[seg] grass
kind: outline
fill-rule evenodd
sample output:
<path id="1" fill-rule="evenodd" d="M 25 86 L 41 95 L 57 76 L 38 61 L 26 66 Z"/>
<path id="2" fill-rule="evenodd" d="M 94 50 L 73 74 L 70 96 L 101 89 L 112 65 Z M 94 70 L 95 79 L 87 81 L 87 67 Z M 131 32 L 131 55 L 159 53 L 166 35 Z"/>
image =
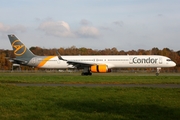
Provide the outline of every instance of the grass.
<path id="1" fill-rule="evenodd" d="M 155 75 L 150 73 L 150 74 L 129 73 L 127 74 L 116 73 L 98 74 L 93 74 L 93 76 L 80 76 L 79 73 L 0 73 L 0 83 L 12 83 L 16 82 L 25 83 L 63 83 L 67 84 L 79 83 L 85 84 L 87 83 L 110 84 L 180 84 L 180 74 L 162 74 L 159 76 L 155 76 Z"/>
<path id="2" fill-rule="evenodd" d="M 35 120 L 48 119 L 77 120 L 92 119 L 99 120 L 103 119 L 112 120 L 120 119 L 127 120 L 137 120 L 142 119 L 146 120 L 173 119 L 180 119 L 180 89 L 174 89 L 152 88 L 130 88 L 108 87 L 97 87 L 93 88 L 83 87 L 21 87 L 1 85 L 0 90 L 1 95 L 0 98 L 0 119 L 31 119 Z"/>
<path id="3" fill-rule="evenodd" d="M 12 82 L 15 83 L 19 82 L 26 83 L 62 83 L 66 84 L 71 83 L 94 83 L 103 84 L 101 83 L 110 84 L 127 84 L 131 83 L 136 84 L 180 84 L 180 74 L 162 74 L 159 76 L 154 76 L 154 74 L 144 74 L 134 73 L 122 74 L 118 73 L 102 74 L 95 74 L 92 76 L 80 76 L 79 73 L 0 73 L 0 119 L 7 120 L 27 119 L 32 120 L 45 120 L 43 119 L 54 120 L 58 119 L 67 120 L 85 120 L 83 119 L 92 120 L 100 120 L 104 119 L 109 120 L 120 120 L 118 119 L 127 120 L 140 120 L 138 119 L 147 120 L 157 120 L 161 119 L 165 120 L 176 119 L 180 119 L 180 88 L 153 88 L 133 87 L 129 88 L 113 87 L 44 87 L 37 87 L 33 86 L 25 87 L 20 87 L 7 84 Z"/>

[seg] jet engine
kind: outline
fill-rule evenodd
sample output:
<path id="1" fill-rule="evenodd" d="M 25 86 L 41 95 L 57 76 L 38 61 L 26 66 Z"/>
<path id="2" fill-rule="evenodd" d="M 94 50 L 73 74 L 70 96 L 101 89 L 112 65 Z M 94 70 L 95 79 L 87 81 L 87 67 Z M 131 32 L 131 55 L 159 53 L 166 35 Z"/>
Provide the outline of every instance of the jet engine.
<path id="1" fill-rule="evenodd" d="M 111 72 L 111 70 L 110 68 L 109 70 L 107 65 L 93 65 L 90 67 L 90 71 L 93 72 L 97 72 L 102 73 Z"/>

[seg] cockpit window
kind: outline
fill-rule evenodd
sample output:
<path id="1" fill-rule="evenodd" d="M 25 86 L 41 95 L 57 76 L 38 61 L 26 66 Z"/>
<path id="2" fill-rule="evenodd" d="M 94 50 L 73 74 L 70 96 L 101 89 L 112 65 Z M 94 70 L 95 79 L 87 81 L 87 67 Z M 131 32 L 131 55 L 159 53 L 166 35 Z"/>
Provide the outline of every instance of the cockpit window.
<path id="1" fill-rule="evenodd" d="M 173 61 L 170 59 L 166 59 L 166 61 Z"/>

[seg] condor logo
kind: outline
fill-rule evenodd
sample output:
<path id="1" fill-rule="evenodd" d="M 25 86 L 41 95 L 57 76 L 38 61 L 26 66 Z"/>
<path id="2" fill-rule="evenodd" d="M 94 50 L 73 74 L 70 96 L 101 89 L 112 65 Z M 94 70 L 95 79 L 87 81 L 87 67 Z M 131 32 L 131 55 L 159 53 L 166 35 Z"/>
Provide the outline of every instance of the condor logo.
<path id="1" fill-rule="evenodd" d="M 150 58 L 151 57 L 147 58 L 140 58 L 134 57 L 133 59 L 133 63 L 138 64 L 143 63 L 147 63 L 156 64 L 158 59 Z"/>
<path id="2" fill-rule="evenodd" d="M 19 40 L 15 40 L 12 44 L 12 45 L 14 49 L 14 53 L 15 55 L 20 56 L 24 54 L 26 50 L 26 48 Z"/>

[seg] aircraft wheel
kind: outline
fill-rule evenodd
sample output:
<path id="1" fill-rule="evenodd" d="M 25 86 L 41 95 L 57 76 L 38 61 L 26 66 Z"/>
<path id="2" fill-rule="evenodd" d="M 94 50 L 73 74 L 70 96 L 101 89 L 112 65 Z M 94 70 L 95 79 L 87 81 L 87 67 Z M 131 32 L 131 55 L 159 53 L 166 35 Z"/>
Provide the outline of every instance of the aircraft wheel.
<path id="1" fill-rule="evenodd" d="M 82 76 L 86 76 L 90 75 L 91 77 L 92 73 L 90 72 L 82 72 L 81 74 Z"/>

